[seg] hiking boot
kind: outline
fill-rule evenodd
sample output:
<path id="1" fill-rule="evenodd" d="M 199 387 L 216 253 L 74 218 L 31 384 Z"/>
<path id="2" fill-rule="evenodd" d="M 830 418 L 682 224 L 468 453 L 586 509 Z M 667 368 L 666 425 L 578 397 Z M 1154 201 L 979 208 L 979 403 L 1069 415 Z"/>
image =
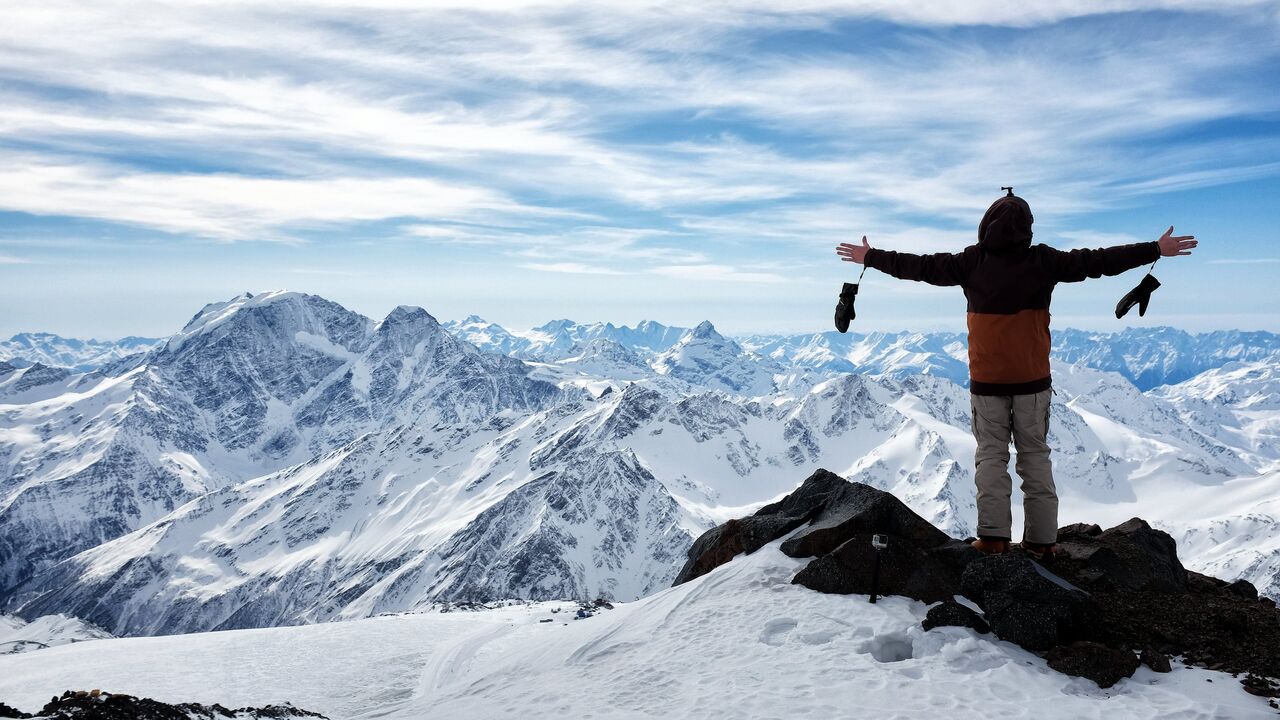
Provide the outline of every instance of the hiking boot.
<path id="1" fill-rule="evenodd" d="M 1024 553 L 1034 560 L 1043 563 L 1051 563 L 1056 557 L 1056 544 L 1042 544 L 1028 543 L 1024 542 L 1021 546 Z"/>
<path id="2" fill-rule="evenodd" d="M 855 319 L 854 300 L 859 287 L 857 283 L 844 283 L 841 290 L 835 312 L 835 327 L 841 333 L 847 332 L 851 320 Z"/>
<path id="3" fill-rule="evenodd" d="M 1010 540 L 999 538 L 990 538 L 980 537 L 972 542 L 971 546 L 985 554 L 992 555 L 999 555 L 1004 554 L 1010 551 Z"/>

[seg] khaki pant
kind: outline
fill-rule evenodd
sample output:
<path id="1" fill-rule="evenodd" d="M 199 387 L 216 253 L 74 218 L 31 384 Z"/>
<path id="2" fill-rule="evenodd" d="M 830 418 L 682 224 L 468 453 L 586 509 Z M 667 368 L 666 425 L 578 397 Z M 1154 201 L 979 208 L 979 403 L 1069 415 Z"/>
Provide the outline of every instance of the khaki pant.
<path id="1" fill-rule="evenodd" d="M 1047 441 L 1051 390 L 1047 389 L 1039 393 L 1008 396 L 971 395 L 972 427 L 977 444 L 975 459 L 975 478 L 977 489 L 978 535 L 1011 539 L 1012 519 L 1010 505 L 1012 483 L 1008 468 L 1010 457 L 1009 447 L 1011 435 L 1016 449 L 1016 471 L 1020 478 L 1024 501 L 1024 541 L 1037 544 L 1056 543 L 1058 502 Z"/>

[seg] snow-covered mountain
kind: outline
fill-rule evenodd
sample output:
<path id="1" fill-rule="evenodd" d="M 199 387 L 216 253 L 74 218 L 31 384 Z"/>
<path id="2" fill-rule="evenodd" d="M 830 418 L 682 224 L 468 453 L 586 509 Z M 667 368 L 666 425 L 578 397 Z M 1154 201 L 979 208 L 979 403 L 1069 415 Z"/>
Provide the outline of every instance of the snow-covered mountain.
<path id="1" fill-rule="evenodd" d="M 964 336 L 880 334 L 860 344 L 820 333 L 801 346 L 780 341 L 736 343 L 707 323 L 682 331 L 648 322 L 634 328 L 554 322 L 521 336 L 475 318 L 446 327 L 419 308 L 398 308 L 378 323 L 316 296 L 265 292 L 209 305 L 143 361 L 89 373 L 0 367 L 0 603 L 26 617 L 67 612 L 119 634 L 150 634 L 303 623 L 406 611 L 447 600 L 595 598 L 634 600 L 669 584 L 693 535 L 792 490 L 796 479 L 819 465 L 890 491 L 954 536 L 969 534 L 974 522 L 969 396 L 950 376 L 964 367 Z M 1063 503 L 1062 523 L 1150 515 L 1223 577 L 1248 577 L 1265 593 L 1280 595 L 1280 529 L 1269 501 L 1277 469 L 1274 359 L 1234 365 L 1225 359 L 1257 352 L 1250 339 L 1223 335 L 1238 346 L 1196 356 L 1224 358 L 1222 368 L 1180 385 L 1144 392 L 1116 373 L 1056 361 L 1050 442 Z M 1207 553 L 1204 547 L 1235 531 L 1252 538 Z M 518 346 L 528 362 L 497 352 Z"/>
<path id="2" fill-rule="evenodd" d="M 114 376 L 99 371 L 76 375 L 48 370 L 37 383 L 28 382 L 34 365 L 11 382 L 0 376 L 0 403 L 0 597 L 8 598 L 19 583 L 64 558 L 123 535 L 213 491 L 312 459 L 376 429 L 413 419 L 427 423 L 479 422 L 504 409 L 531 410 L 551 403 L 561 391 L 549 383 L 529 378 L 527 365 L 507 357 L 484 354 L 441 329 L 432 317 L 419 308 L 398 308 L 379 324 L 316 296 L 265 292 L 210 304 L 139 366 Z"/>
<path id="3" fill-rule="evenodd" d="M 24 653 L 57 646 L 112 637 L 109 633 L 77 618 L 61 615 L 54 615 L 39 617 L 29 622 L 14 615 L 0 614 L 0 655 Z"/>
<path id="4" fill-rule="evenodd" d="M 1117 373 L 1143 391 L 1165 384 L 1175 384 L 1233 361 L 1266 360 L 1275 365 L 1280 357 L 1280 335 L 1267 332 L 1221 331 L 1199 334 L 1166 328 L 1129 328 L 1114 333 L 1092 332 L 1070 329 L 1054 329 L 1051 356 L 1066 363 Z M 960 384 L 967 383 L 967 340 L 962 332 L 841 334 L 831 331 L 813 334 L 753 336 L 741 339 L 742 346 L 789 366 L 844 372 L 939 375 Z"/>
<path id="5" fill-rule="evenodd" d="M 35 364 L 68 368 L 79 371 L 90 371 L 132 355 L 149 351 L 161 343 L 161 339 L 130 336 L 116 340 L 84 340 L 62 337 L 53 333 L 18 333 L 7 340 L 0 340 L 0 361 L 8 361 L 17 367 Z"/>
<path id="6" fill-rule="evenodd" d="M 742 395 L 753 396 L 769 394 L 775 390 L 774 375 L 783 369 L 764 358 L 745 351 L 735 342 L 719 334 L 708 320 L 699 325 L 683 334 L 675 344 L 657 356 L 653 364 L 658 373 L 687 382 L 694 386 L 707 387 Z"/>
<path id="7" fill-rule="evenodd" d="M 461 321 L 448 321 L 442 324 L 449 331 L 482 350 L 530 360 L 554 361 L 571 355 L 583 345 L 599 340 L 614 342 L 646 359 L 671 347 L 683 336 L 687 329 L 667 326 L 653 321 L 643 321 L 633 327 L 602 323 L 581 324 L 565 319 L 552 321 L 526 331 L 515 332 L 473 315 Z"/>

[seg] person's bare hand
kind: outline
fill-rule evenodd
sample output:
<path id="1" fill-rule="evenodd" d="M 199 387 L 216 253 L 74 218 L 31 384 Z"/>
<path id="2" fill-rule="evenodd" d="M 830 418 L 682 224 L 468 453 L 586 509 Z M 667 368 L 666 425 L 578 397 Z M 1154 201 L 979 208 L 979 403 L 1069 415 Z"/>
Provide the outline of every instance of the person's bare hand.
<path id="1" fill-rule="evenodd" d="M 857 245 L 849 243 L 842 243 L 836 247 L 836 252 L 844 262 L 864 263 L 865 257 L 867 252 L 870 248 L 866 236 L 862 236 L 862 245 Z"/>
<path id="2" fill-rule="evenodd" d="M 1191 249 L 1197 247 L 1197 242 L 1193 236 L 1172 236 L 1174 229 L 1172 225 L 1169 228 L 1158 241 L 1161 256 L 1166 256 L 1187 255 L 1191 254 Z"/>

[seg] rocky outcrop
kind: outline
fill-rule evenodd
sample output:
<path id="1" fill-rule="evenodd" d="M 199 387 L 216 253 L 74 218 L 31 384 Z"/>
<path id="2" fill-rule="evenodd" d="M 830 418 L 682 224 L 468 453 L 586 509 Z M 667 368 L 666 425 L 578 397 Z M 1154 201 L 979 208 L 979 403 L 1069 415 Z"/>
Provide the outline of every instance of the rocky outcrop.
<path id="1" fill-rule="evenodd" d="M 34 714 L 22 712 L 0 702 L 0 718 L 21 718 L 71 720 L 283 720 L 291 718 L 325 718 L 325 716 L 295 707 L 289 704 L 229 709 L 219 704 L 205 705 L 197 703 L 170 704 L 147 698 L 140 698 L 128 695 L 95 691 L 67 691 L 51 699 L 41 710 Z"/>
<path id="2" fill-rule="evenodd" d="M 1139 666 L 1139 659 L 1129 650 L 1112 648 L 1095 642 L 1080 641 L 1064 646 L 1060 645 L 1050 649 L 1046 655 L 1047 664 L 1052 668 L 1066 674 L 1087 678 L 1094 681 L 1102 688 L 1108 688 L 1125 678 L 1132 676 Z"/>
<path id="3" fill-rule="evenodd" d="M 1059 645 L 1090 637 L 1097 625 L 1099 610 L 1094 598 L 1021 554 L 1009 554 L 1001 556 L 984 556 L 968 564 L 963 573 L 961 584 L 964 595 L 979 605 L 997 636 L 1031 650 L 1043 651 Z"/>
<path id="4" fill-rule="evenodd" d="M 880 553 L 879 593 L 891 595 L 900 595 L 927 602 L 949 600 L 960 592 L 960 576 L 965 564 L 978 552 L 960 541 L 949 540 L 946 544 L 923 549 L 907 538 L 891 535 L 888 547 L 877 552 L 871 545 L 872 533 L 854 535 L 830 552 L 812 561 L 795 576 L 793 582 L 821 592 L 843 594 L 872 592 L 875 554 Z"/>
<path id="5" fill-rule="evenodd" d="M 818 516 L 832 496 L 849 483 L 842 478 L 825 470 L 818 470 L 796 490 L 779 501 L 765 506 L 749 517 L 731 520 L 707 531 L 694 541 L 687 553 L 687 560 L 673 584 L 678 585 L 700 576 L 729 561 L 738 554 L 750 554 Z"/>
<path id="6" fill-rule="evenodd" d="M 751 553 L 770 542 L 795 531 L 781 546 L 783 552 L 795 558 L 815 557 L 792 581 L 828 593 L 870 593 L 872 582 L 872 562 L 877 551 L 870 546 L 873 534 L 884 534 L 890 538 L 889 546 L 880 552 L 880 587 L 883 594 L 899 594 L 926 601 L 949 599 L 959 592 L 959 578 L 965 564 L 979 553 L 953 539 L 915 513 L 893 495 L 860 483 L 851 483 L 821 468 L 803 482 L 798 489 L 778 502 L 763 507 L 752 516 L 729 521 L 702 534 L 690 548 L 686 564 L 677 577 L 676 585 L 699 576 L 743 553 Z"/>
<path id="7" fill-rule="evenodd" d="M 922 628 L 927 631 L 940 627 L 967 627 L 979 633 L 984 634 L 991 632 L 991 628 L 981 615 L 970 608 L 953 601 L 948 600 L 939 603 L 931 608 L 922 622 Z"/>
<path id="8" fill-rule="evenodd" d="M 740 553 L 750 553 L 787 535 L 779 549 L 792 557 L 813 558 L 791 581 L 821 592 L 869 594 L 877 552 L 880 564 L 879 593 L 941 603 L 928 611 L 923 628 L 969 626 L 1044 655 L 1052 668 L 1111 687 L 1144 663 L 1157 672 L 1169 672 L 1171 655 L 1186 662 L 1247 677 L 1247 690 L 1260 695 L 1280 691 L 1280 609 L 1245 581 L 1228 582 L 1185 570 L 1172 537 L 1137 517 L 1110 529 L 1080 523 L 1059 529 L 1057 558 L 1047 567 L 1019 552 L 1001 556 L 982 556 L 965 541 L 948 537 L 890 494 L 819 469 L 790 495 L 749 517 L 733 520 L 707 531 L 693 544 L 677 584 L 711 571 Z M 870 545 L 874 533 L 888 536 L 888 546 L 878 552 Z M 953 600 L 961 594 L 982 609 L 982 616 Z"/>

